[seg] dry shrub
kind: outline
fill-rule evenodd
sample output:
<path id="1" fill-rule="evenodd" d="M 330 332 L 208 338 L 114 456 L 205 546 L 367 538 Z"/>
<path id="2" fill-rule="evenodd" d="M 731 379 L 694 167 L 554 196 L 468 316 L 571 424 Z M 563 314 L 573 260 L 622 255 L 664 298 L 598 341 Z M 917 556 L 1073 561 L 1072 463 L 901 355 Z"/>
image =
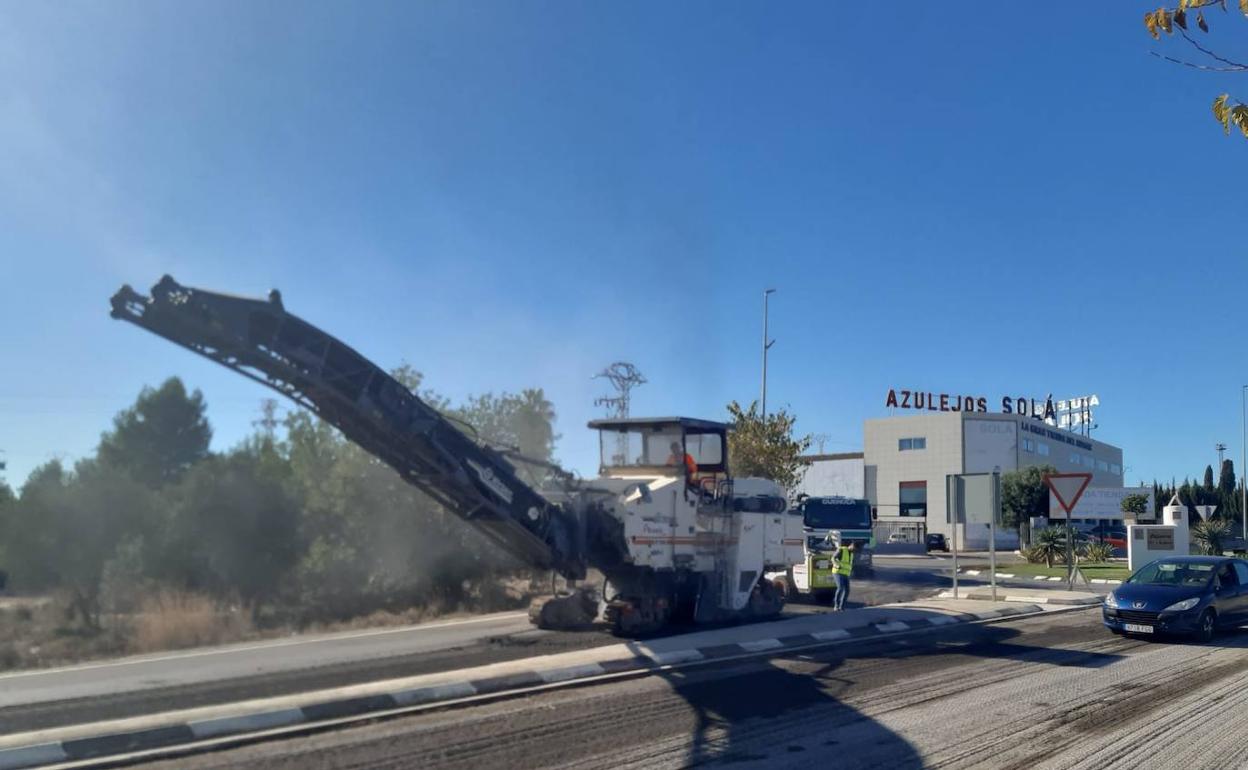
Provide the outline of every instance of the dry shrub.
<path id="1" fill-rule="evenodd" d="M 167 589 L 162 589 L 142 597 L 139 611 L 132 619 L 133 634 L 132 647 L 135 652 L 149 652 L 233 642 L 245 637 L 251 632 L 251 624 L 246 614 L 237 609 L 225 608 L 208 596 L 190 592 Z"/>

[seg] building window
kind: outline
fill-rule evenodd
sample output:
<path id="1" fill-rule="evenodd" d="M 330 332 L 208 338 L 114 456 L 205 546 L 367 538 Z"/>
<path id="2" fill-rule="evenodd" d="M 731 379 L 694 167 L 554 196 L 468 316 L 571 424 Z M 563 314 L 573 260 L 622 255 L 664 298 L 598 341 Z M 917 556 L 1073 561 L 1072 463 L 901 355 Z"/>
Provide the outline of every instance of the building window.
<path id="1" fill-rule="evenodd" d="M 1121 466 L 1117 464 L 1110 464 L 1110 472 L 1116 475 L 1121 475 L 1122 471 Z"/>
<path id="2" fill-rule="evenodd" d="M 1084 456 L 1083 459 L 1085 466 L 1089 468 L 1095 468 L 1096 460 L 1091 456 Z"/>
<path id="3" fill-rule="evenodd" d="M 916 450 L 921 450 L 926 448 L 926 441 L 925 437 L 914 437 L 912 438 L 903 438 L 899 439 L 899 451 Z"/>
<path id="4" fill-rule="evenodd" d="M 1042 442 L 1037 442 L 1037 453 L 1042 456 L 1050 456 L 1050 448 L 1046 443 Z"/>
<path id="5" fill-rule="evenodd" d="M 1032 439 L 1028 438 L 1024 438 L 1022 442 L 1023 447 L 1024 451 L 1031 452 L 1035 452 L 1035 443 Z"/>
<path id="6" fill-rule="evenodd" d="M 1072 464 L 1078 466 L 1081 462 L 1082 458 L 1080 454 L 1076 453 L 1072 453 L 1070 456 L 1069 461 Z"/>
<path id="7" fill-rule="evenodd" d="M 1107 462 L 1103 460 L 1097 460 L 1097 469 L 1103 472 L 1109 472 L 1109 466 Z"/>
<path id="8" fill-rule="evenodd" d="M 899 489 L 899 516 L 926 517 L 927 495 L 926 481 L 912 481 L 910 482 L 900 482 Z"/>

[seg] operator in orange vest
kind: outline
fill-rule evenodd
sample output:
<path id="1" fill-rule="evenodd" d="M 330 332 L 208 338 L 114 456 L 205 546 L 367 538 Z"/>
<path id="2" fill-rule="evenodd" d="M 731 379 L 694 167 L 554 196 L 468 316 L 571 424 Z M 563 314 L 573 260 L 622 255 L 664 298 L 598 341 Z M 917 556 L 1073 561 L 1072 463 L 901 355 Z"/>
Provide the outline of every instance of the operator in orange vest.
<path id="1" fill-rule="evenodd" d="M 692 485 L 697 472 L 697 465 L 691 455 L 683 451 L 681 443 L 677 441 L 673 441 L 670 445 L 671 453 L 667 459 L 666 464 L 670 466 L 676 466 L 680 465 L 682 456 L 686 471 L 686 479 L 688 484 Z"/>

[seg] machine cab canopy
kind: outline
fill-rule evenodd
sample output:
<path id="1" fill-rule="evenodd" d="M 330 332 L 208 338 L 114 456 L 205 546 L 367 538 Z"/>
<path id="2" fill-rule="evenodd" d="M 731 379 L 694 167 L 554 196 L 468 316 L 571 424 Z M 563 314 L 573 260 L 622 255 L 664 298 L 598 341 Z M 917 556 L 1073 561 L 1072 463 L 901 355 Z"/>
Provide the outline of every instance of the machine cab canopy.
<path id="1" fill-rule="evenodd" d="M 727 424 L 700 419 L 677 417 L 659 418 L 631 418 L 592 420 L 587 426 L 600 432 L 600 463 L 604 471 L 613 469 L 670 468 L 684 465 L 684 454 L 691 456 L 700 474 L 727 473 Z"/>

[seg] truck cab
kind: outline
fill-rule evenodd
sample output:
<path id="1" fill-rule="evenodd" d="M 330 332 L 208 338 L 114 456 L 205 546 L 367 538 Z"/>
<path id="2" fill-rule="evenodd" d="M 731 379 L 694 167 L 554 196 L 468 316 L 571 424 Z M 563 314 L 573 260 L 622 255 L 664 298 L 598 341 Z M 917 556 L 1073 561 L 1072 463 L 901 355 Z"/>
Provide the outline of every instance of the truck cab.
<path id="1" fill-rule="evenodd" d="M 721 483 L 728 479 L 727 452 L 727 425 L 719 422 L 683 417 L 658 417 L 654 418 L 617 418 L 590 421 L 587 426 L 600 432 L 600 475 L 609 478 L 670 477 L 686 476 L 686 482 L 692 487 L 714 496 Z M 686 457 L 693 461 L 693 473 L 686 466 Z"/>
<path id="2" fill-rule="evenodd" d="M 874 542 L 871 508 L 869 500 L 844 497 L 820 497 L 800 496 L 796 506 L 802 517 L 807 554 L 826 554 L 841 546 L 856 543 L 859 547 L 854 559 L 854 577 L 872 573 Z"/>
<path id="3" fill-rule="evenodd" d="M 873 539 L 871 507 L 868 500 L 840 497 L 813 497 L 802 495 L 796 501 L 793 510 L 801 519 L 803 530 L 803 558 L 787 570 L 768 573 L 766 577 L 789 597 L 809 595 L 820 601 L 830 599 L 835 588 L 833 561 L 834 554 L 841 545 L 858 544 L 858 549 L 854 556 L 853 576 L 858 577 L 873 574 Z"/>

